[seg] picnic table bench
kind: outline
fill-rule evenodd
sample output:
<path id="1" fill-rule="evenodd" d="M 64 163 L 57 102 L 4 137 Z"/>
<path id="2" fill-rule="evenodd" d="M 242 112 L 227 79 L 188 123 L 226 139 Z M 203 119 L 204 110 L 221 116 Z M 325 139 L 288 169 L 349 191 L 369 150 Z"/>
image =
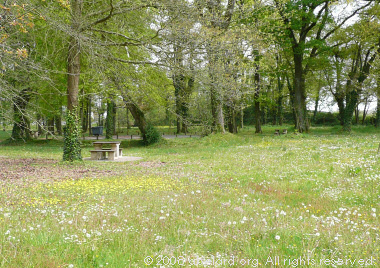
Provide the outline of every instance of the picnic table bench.
<path id="1" fill-rule="evenodd" d="M 98 141 L 93 143 L 95 149 L 90 151 L 91 153 L 91 160 L 103 160 L 107 159 L 109 160 L 113 160 L 117 159 L 122 156 L 122 148 L 118 147 L 120 146 L 120 142 L 100 141 Z M 109 145 L 112 147 L 110 148 L 103 148 L 104 145 Z"/>

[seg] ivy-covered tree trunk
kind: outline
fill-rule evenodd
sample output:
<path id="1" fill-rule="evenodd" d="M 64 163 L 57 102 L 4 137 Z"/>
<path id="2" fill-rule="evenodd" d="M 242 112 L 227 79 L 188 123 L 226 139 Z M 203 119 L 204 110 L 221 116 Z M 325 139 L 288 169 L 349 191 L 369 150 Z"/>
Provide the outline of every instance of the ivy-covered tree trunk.
<path id="1" fill-rule="evenodd" d="M 66 117 L 66 125 L 64 128 L 64 145 L 63 160 L 66 161 L 82 160 L 79 137 L 80 136 L 79 129 L 79 124 L 77 115 L 80 74 L 80 56 L 81 52 L 80 45 L 80 29 L 82 21 L 82 12 L 83 0 L 71 0 L 71 28 L 72 36 L 70 36 L 68 51 L 67 66 L 68 73 L 67 78 L 67 107 L 68 109 Z"/>
<path id="2" fill-rule="evenodd" d="M 26 88 L 28 89 L 23 89 L 18 95 L 14 96 L 13 101 L 13 117 L 14 123 L 12 131 L 11 139 L 16 140 L 28 140 L 31 138 L 30 135 L 30 124 L 28 119 L 26 116 L 26 109 L 28 104 L 30 100 L 30 88 Z"/>
<path id="3" fill-rule="evenodd" d="M 64 129 L 64 133 L 63 156 L 63 161 L 71 161 L 82 160 L 80 143 L 79 140 L 80 136 L 80 132 L 76 110 L 70 111 L 70 109 L 67 113 L 66 118 L 66 124 L 63 129 Z"/>

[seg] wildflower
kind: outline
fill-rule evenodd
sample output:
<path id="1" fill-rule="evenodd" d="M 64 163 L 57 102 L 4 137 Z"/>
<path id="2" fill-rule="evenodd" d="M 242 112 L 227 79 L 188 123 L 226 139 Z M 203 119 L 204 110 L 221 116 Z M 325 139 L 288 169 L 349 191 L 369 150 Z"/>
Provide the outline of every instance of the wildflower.
<path id="1" fill-rule="evenodd" d="M 278 235 L 276 235 L 275 238 L 276 240 L 280 240 L 280 236 Z"/>

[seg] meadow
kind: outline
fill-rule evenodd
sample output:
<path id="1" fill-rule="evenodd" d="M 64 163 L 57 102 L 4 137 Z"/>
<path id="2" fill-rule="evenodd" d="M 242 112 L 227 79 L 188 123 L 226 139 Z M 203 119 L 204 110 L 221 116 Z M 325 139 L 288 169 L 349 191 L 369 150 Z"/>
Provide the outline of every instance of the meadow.
<path id="1" fill-rule="evenodd" d="M 327 127 L 313 128 L 310 134 L 273 135 L 275 127 L 264 127 L 264 135 L 254 135 L 254 129 L 247 127 L 237 135 L 221 134 L 200 138 L 170 139 L 153 146 L 143 147 L 136 141 L 122 141 L 123 155 L 143 157 L 142 161 L 122 162 L 89 161 L 70 163 L 62 163 L 62 142 L 53 140 L 41 140 L 26 144 L 0 145 L 0 267 L 306 267 L 378 267 L 380 262 L 380 156 L 377 152 L 380 140 L 380 132 L 370 127 L 355 127 L 350 135 L 340 133 L 339 128 Z M 85 158 L 90 156 L 91 141 L 83 141 L 82 153 Z"/>

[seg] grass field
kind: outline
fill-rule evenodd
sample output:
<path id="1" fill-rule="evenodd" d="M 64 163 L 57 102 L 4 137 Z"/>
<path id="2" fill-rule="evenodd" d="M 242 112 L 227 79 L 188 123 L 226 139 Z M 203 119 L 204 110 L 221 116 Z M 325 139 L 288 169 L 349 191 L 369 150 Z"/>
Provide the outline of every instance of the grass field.
<path id="1" fill-rule="evenodd" d="M 123 141 L 124 155 L 143 157 L 141 161 L 120 163 L 87 161 L 69 164 L 61 162 L 62 146 L 60 141 L 37 141 L 27 144 L 0 146 L 0 267 L 248 267 L 378 267 L 380 262 L 380 155 L 376 155 L 380 140 L 380 132 L 370 127 L 355 127 L 352 135 L 342 135 L 337 128 L 314 128 L 310 134 L 273 136 L 274 127 L 264 127 L 264 135 L 255 135 L 250 127 L 236 135 L 212 135 L 203 138 L 171 139 L 154 146 L 143 147 L 136 141 Z M 83 146 L 83 157 L 89 157 L 91 143 L 87 140 Z"/>

